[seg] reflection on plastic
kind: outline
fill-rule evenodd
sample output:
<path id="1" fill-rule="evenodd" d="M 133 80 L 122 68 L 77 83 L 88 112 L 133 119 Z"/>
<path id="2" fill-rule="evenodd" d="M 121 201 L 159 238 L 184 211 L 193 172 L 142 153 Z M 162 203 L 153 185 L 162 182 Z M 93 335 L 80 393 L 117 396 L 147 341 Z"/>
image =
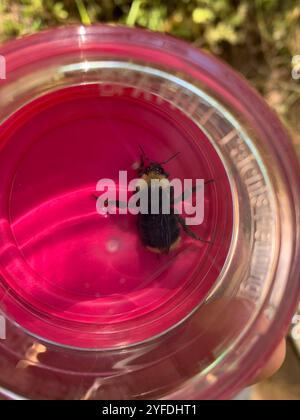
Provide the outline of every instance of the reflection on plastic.
<path id="1" fill-rule="evenodd" d="M 47 348 L 43 345 L 39 343 L 34 343 L 27 351 L 24 359 L 19 361 L 17 365 L 17 368 L 21 369 L 25 369 L 29 366 L 33 365 L 37 365 L 39 362 L 39 355 L 46 352 Z"/>
<path id="2" fill-rule="evenodd" d="M 10 389 L 30 399 L 79 399 L 83 400 L 114 399 L 159 398 L 180 389 L 183 384 L 187 384 L 185 398 L 196 398 L 200 390 L 192 378 L 202 378 L 202 386 L 207 384 L 211 387 L 218 386 L 218 382 L 211 370 L 216 361 L 222 361 L 225 355 L 222 349 L 229 348 L 253 314 L 254 306 L 245 300 L 228 298 L 213 301 L 200 308 L 197 314 L 179 328 L 163 336 L 156 342 L 150 341 L 142 347 L 138 346 L 125 349 L 121 352 L 115 351 L 98 352 L 70 351 L 53 346 L 30 341 L 26 345 L 25 355 L 21 356 L 21 361 L 6 363 L 5 368 L 0 374 L 0 380 L 5 381 Z M 8 332 L 7 344 L 11 349 L 11 355 L 21 352 L 25 345 L 17 338 L 21 331 L 12 326 Z M 256 326 L 256 336 L 264 333 L 267 321 Z M 228 364 L 224 363 L 222 369 L 228 372 Z"/>
<path id="3" fill-rule="evenodd" d="M 1 340 L 5 340 L 6 338 L 6 320 L 4 316 L 0 315 L 0 338 Z"/>

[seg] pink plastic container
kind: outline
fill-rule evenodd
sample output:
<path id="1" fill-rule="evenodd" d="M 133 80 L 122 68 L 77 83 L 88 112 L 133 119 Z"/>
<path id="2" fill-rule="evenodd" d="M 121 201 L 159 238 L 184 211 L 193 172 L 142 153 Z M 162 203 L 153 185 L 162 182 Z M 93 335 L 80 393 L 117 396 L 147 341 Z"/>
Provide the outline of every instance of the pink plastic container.
<path id="1" fill-rule="evenodd" d="M 6 61 L 7 79 L 0 81 L 0 296 L 2 314 L 6 321 L 6 339 L 0 342 L 0 389 L 3 395 L 12 398 L 50 399 L 194 398 L 205 399 L 230 398 L 247 383 L 266 360 L 286 330 L 299 298 L 299 185 L 300 172 L 296 156 L 280 123 L 260 98 L 236 73 L 213 57 L 175 39 L 141 30 L 104 26 L 74 27 L 46 32 L 6 44 L 0 50 Z M 180 246 L 168 255 L 157 256 L 142 246 L 134 215 L 99 215 L 96 211 L 94 192 L 99 178 L 118 180 L 118 171 L 127 169 L 129 178 L 137 176 L 131 165 L 139 159 L 140 145 L 153 161 L 164 161 L 175 153 L 181 152 L 167 167 L 172 179 L 215 179 L 205 189 L 205 221 L 192 229 L 211 243 L 198 242 L 183 234 Z"/>

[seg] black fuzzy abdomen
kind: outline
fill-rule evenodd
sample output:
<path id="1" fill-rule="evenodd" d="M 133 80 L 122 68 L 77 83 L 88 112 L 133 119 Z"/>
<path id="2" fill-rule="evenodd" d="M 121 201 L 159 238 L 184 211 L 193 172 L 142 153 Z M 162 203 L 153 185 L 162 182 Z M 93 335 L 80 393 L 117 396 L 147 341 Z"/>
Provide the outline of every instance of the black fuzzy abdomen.
<path id="1" fill-rule="evenodd" d="M 139 217 L 138 222 L 141 239 L 145 246 L 158 249 L 163 252 L 168 252 L 171 246 L 176 242 L 180 235 L 180 230 L 176 216 L 173 214 L 144 214 L 140 214 Z"/>

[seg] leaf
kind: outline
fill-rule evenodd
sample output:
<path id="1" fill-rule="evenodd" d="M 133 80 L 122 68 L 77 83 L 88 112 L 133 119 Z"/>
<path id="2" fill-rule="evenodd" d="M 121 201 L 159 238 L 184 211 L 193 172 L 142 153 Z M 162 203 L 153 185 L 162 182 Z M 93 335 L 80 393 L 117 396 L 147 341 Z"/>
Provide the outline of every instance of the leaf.
<path id="1" fill-rule="evenodd" d="M 227 24 L 223 22 L 220 22 L 219 24 L 214 27 L 209 27 L 206 32 L 206 36 L 209 43 L 212 44 L 218 43 L 222 41 L 226 41 L 233 45 L 238 43 L 239 39 L 238 34 L 232 27 Z"/>
<path id="2" fill-rule="evenodd" d="M 202 24 L 212 22 L 215 18 L 213 11 L 207 8 L 203 8 L 197 7 L 193 12 L 193 16 L 192 14 L 193 20 L 196 24 Z"/>
<path id="3" fill-rule="evenodd" d="M 67 11 L 65 10 L 64 5 L 62 2 L 57 2 L 59 3 L 55 3 L 53 9 L 54 15 L 59 19 L 63 20 L 67 19 L 69 15 Z"/>

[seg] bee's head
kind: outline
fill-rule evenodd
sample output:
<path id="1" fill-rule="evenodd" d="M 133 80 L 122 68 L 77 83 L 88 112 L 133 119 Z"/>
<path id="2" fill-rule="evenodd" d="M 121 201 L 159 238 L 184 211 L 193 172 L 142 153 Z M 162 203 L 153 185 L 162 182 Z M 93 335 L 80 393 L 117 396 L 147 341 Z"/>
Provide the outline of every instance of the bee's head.
<path id="1" fill-rule="evenodd" d="M 143 172 L 145 175 L 149 175 L 150 173 L 159 176 L 168 178 L 167 177 L 169 176 L 167 172 L 166 172 L 161 164 L 155 162 L 151 162 L 148 166 L 144 168 Z"/>
<path id="2" fill-rule="evenodd" d="M 149 174 L 151 179 L 151 175 L 158 178 L 168 178 L 169 174 L 167 173 L 163 167 L 163 165 L 164 165 L 168 163 L 175 158 L 176 158 L 179 153 L 177 153 L 169 158 L 169 159 L 165 161 L 160 163 L 151 161 L 150 160 L 146 155 L 144 151 L 140 145 L 141 153 L 141 162 L 140 167 L 138 172 L 140 177 L 141 176 L 146 175 L 148 178 Z"/>

